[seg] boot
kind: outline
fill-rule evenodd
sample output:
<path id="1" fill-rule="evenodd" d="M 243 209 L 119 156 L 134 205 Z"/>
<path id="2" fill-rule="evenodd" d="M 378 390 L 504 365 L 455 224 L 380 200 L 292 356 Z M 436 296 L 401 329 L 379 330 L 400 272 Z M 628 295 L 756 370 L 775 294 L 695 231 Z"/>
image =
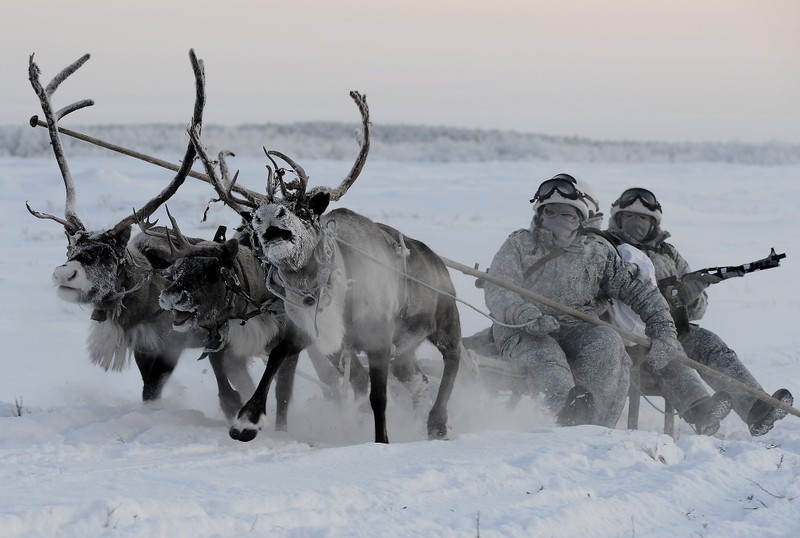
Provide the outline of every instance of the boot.
<path id="1" fill-rule="evenodd" d="M 748 414 L 747 423 L 751 436 L 755 437 L 763 435 L 770 431 L 776 421 L 782 419 L 787 415 L 787 411 L 773 406 L 766 402 L 761 400 L 757 400 L 752 407 Z M 782 388 L 773 393 L 773 398 L 777 399 L 790 406 L 793 406 L 793 397 L 789 390 Z"/>
<path id="2" fill-rule="evenodd" d="M 713 435 L 719 430 L 721 421 L 727 416 L 731 409 L 732 405 L 732 400 L 730 394 L 724 391 L 720 391 L 711 396 L 702 398 L 693 403 L 683 417 L 686 422 L 692 425 L 696 432 L 701 435 Z"/>
<path id="3" fill-rule="evenodd" d="M 564 407 L 557 416 L 557 424 L 560 426 L 572 426 L 592 423 L 594 415 L 594 398 L 591 392 L 581 385 L 575 385 L 569 392 Z"/>

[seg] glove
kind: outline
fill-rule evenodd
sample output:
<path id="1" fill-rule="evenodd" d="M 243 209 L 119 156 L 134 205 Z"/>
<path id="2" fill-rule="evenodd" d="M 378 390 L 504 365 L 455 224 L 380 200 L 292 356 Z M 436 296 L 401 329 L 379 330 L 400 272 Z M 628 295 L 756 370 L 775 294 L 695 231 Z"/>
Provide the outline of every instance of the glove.
<path id="1" fill-rule="evenodd" d="M 646 355 L 646 360 L 649 366 L 656 370 L 662 370 L 672 360 L 679 354 L 683 352 L 682 349 L 676 339 L 659 337 L 660 338 L 652 338 L 650 348 Z"/>
<path id="2" fill-rule="evenodd" d="M 508 321 L 516 325 L 524 325 L 541 317 L 542 313 L 537 307 L 530 303 L 521 303 L 516 306 L 512 316 L 511 316 Z"/>
<path id="3" fill-rule="evenodd" d="M 689 305 L 699 298 L 709 283 L 698 277 L 690 274 L 687 275 L 681 280 L 678 293 L 683 304 Z"/>
<path id="4" fill-rule="evenodd" d="M 540 336 L 560 330 L 560 324 L 553 316 L 547 315 L 540 315 L 539 317 L 528 323 L 525 328 L 526 332 L 536 336 Z"/>

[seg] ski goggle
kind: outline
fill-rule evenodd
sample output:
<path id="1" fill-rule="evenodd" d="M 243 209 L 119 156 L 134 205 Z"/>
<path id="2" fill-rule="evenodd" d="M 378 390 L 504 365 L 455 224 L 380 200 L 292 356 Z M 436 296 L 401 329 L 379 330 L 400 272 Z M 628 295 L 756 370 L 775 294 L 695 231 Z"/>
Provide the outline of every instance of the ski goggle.
<path id="1" fill-rule="evenodd" d="M 537 201 L 541 202 L 550 198 L 556 192 L 566 199 L 577 200 L 582 194 L 576 189 L 576 180 L 571 176 L 567 174 L 558 174 L 551 179 L 544 181 L 539 187 L 533 199 L 529 202 L 534 203 Z"/>
<path id="2" fill-rule="evenodd" d="M 641 202 L 644 207 L 651 211 L 662 211 L 661 205 L 651 191 L 641 188 L 631 188 L 623 192 L 619 198 L 613 205 L 623 209 L 633 204 L 638 200 Z"/>

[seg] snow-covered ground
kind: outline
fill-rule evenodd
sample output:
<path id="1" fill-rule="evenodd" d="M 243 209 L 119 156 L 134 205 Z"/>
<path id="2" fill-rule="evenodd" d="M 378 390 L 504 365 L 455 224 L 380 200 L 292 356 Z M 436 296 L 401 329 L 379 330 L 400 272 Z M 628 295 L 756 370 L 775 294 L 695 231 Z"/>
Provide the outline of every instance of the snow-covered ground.
<path id="1" fill-rule="evenodd" d="M 415 417 L 402 390 L 394 391 L 389 410 L 390 446 L 372 444 L 372 414 L 358 401 L 340 407 L 324 400 L 315 384 L 299 378 L 287 434 L 267 429 L 246 445 L 231 439 L 217 403 L 214 379 L 207 363 L 195 361 L 200 352 L 186 352 L 157 406 L 140 402 L 141 381 L 135 368 L 115 374 L 91 366 L 84 347 L 91 311 L 58 300 L 49 277 L 54 267 L 63 263 L 66 241 L 59 224 L 30 217 L 24 206 L 62 215 L 64 188 L 53 158 L 0 158 L 0 233 L 6 262 L 0 276 L 0 335 L 5 346 L 0 374 L 0 536 L 593 536 L 795 536 L 800 528 L 800 419 L 789 415 L 763 438 L 752 439 L 738 416 L 728 416 L 716 437 L 698 437 L 681 421 L 676 441 L 660 432 L 662 415 L 644 403 L 639 431 L 626 431 L 624 416 L 615 430 L 593 427 L 555 428 L 549 415 L 527 397 L 511 412 L 480 388 L 459 384 L 450 405 L 452 440 L 427 442 L 422 419 Z M 770 393 L 782 385 L 800 395 L 800 277 L 797 209 L 800 198 L 800 166 L 750 166 L 703 163 L 665 164 L 626 164 L 535 162 L 429 163 L 368 161 L 362 176 L 340 204 L 392 225 L 449 258 L 485 268 L 508 233 L 529 223 L 531 194 L 538 182 L 562 171 L 581 176 L 593 185 L 605 210 L 624 188 L 638 184 L 655 190 L 666 210 L 664 225 L 693 268 L 741 263 L 765 257 L 771 246 L 788 255 L 780 268 L 721 283 L 710 289 L 711 307 L 702 325 L 721 334 Z M 129 159 L 87 156 L 70 159 L 78 190 L 78 212 L 89 228 L 109 227 L 160 190 L 172 174 Z M 186 233 L 210 237 L 218 224 L 236 225 L 233 212 L 214 206 L 208 224 L 198 222 L 212 190 L 191 179 L 168 204 Z M 349 161 L 303 161 L 313 184 L 334 184 L 349 171 Z M 264 176 L 263 158 L 236 159 L 244 184 L 261 190 Z M 452 274 L 460 298 L 484 311 L 482 293 L 468 276 Z M 489 325 L 481 315 L 464 305 L 460 306 L 465 336 Z M 437 359 L 435 349 L 424 346 L 419 356 Z M 299 369 L 313 372 L 304 356 Z M 269 400 L 270 425 L 275 401 Z"/>

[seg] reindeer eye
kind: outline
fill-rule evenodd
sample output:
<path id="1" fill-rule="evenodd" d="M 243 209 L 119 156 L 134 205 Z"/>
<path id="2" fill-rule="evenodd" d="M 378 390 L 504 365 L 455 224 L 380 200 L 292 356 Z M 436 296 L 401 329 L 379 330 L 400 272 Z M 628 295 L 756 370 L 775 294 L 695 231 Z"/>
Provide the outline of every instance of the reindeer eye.
<path id="1" fill-rule="evenodd" d="M 281 218 L 285 217 L 286 213 L 286 212 L 285 208 L 281 207 L 276 211 L 276 216 L 277 218 Z"/>

